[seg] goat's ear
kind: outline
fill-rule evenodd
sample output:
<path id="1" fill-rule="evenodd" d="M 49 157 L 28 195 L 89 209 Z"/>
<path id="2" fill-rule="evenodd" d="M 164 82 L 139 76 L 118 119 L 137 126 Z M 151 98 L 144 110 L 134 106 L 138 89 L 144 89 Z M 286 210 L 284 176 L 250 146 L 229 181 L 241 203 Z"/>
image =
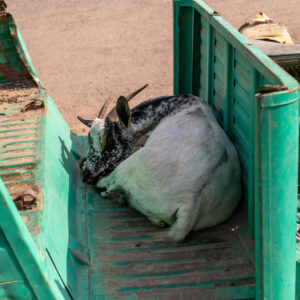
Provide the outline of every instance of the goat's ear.
<path id="1" fill-rule="evenodd" d="M 88 120 L 84 119 L 79 116 L 77 116 L 78 120 L 80 121 L 85 125 L 89 127 L 91 127 L 92 124 L 94 120 Z"/>
<path id="2" fill-rule="evenodd" d="M 127 99 L 123 96 L 120 96 L 118 99 L 117 103 L 116 108 L 117 115 L 119 119 L 119 123 L 125 128 L 129 128 L 131 125 L 131 114 Z"/>

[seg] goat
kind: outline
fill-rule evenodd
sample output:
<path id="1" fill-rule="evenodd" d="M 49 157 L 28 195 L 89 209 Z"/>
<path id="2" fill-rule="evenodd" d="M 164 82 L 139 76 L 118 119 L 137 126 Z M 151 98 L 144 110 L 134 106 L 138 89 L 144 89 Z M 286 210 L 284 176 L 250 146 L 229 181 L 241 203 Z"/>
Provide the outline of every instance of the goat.
<path id="1" fill-rule="evenodd" d="M 80 161 L 84 182 L 96 184 L 102 197 L 116 196 L 119 201 L 127 201 L 129 205 L 144 214 L 155 226 L 162 227 L 170 225 L 167 229 L 163 230 L 157 235 L 158 239 L 178 242 L 184 240 L 189 231 L 194 231 L 214 226 L 226 220 L 232 214 L 238 203 L 241 195 L 240 168 L 237 152 L 215 118 L 209 105 L 201 98 L 191 95 L 167 96 L 147 100 L 134 108 L 130 111 L 128 101 L 146 86 L 126 97 L 120 96 L 115 107 L 104 120 L 103 113 L 107 108 L 107 100 L 95 121 L 79 118 L 83 123 L 91 127 L 89 134 L 89 149 L 88 156 Z M 147 134 L 150 135 L 144 146 L 132 154 L 132 150 L 139 139 Z"/>

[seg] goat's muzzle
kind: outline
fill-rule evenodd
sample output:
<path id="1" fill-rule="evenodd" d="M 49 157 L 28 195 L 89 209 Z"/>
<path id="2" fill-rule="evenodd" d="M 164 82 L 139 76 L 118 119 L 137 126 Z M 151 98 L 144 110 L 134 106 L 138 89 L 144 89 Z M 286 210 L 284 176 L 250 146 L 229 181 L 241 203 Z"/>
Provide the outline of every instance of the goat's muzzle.
<path id="1" fill-rule="evenodd" d="M 86 158 L 81 158 L 79 162 L 79 167 L 81 172 L 82 178 L 82 180 L 84 183 L 93 185 L 97 183 L 99 179 L 98 180 L 98 176 L 94 176 L 94 174 L 89 170 L 85 168 L 85 166 Z"/>
<path id="2" fill-rule="evenodd" d="M 81 175 L 82 173 L 82 180 L 84 183 L 93 185 L 97 183 L 98 181 L 98 176 L 94 177 L 90 171 L 85 169 L 86 170 L 82 170 Z"/>
<path id="3" fill-rule="evenodd" d="M 100 194 L 107 191 L 108 190 L 104 187 L 100 187 L 99 189 L 98 187 L 98 193 Z"/>

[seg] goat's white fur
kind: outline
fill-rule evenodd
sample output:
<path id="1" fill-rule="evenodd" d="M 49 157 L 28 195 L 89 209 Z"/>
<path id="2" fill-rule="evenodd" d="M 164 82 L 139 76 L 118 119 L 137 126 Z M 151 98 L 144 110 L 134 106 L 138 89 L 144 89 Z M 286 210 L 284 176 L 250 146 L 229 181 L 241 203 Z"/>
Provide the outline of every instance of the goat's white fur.
<path id="1" fill-rule="evenodd" d="M 91 126 L 91 130 L 94 130 L 92 131 L 98 134 L 98 132 L 104 131 L 105 127 L 105 119 L 96 118 L 93 122 Z"/>
<path id="2" fill-rule="evenodd" d="M 216 225 L 226 220 L 236 207 L 241 195 L 240 176 L 240 168 L 237 154 L 235 148 L 217 122 L 209 107 L 201 103 L 177 114 L 166 118 L 156 127 L 146 142 L 145 146 L 124 161 L 107 177 L 97 183 L 98 187 L 108 189 L 100 195 L 105 197 L 115 190 L 123 188 L 129 205 L 148 217 L 154 224 L 160 225 L 164 222 L 172 226 L 161 232 L 159 239 L 175 241 L 182 241 L 191 230 L 198 230 Z M 228 159 L 216 166 L 225 151 Z"/>

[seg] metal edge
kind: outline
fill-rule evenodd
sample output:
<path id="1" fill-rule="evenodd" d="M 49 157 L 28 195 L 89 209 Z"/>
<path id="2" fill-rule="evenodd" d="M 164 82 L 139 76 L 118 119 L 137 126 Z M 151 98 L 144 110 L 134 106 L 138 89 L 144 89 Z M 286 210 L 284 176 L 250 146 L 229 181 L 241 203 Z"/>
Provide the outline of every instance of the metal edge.
<path id="1" fill-rule="evenodd" d="M 9 21 L 9 25 L 10 33 L 13 38 L 13 40 L 16 50 L 19 55 L 19 56 L 25 67 L 29 73 L 34 82 L 38 85 L 38 87 L 42 88 L 42 85 L 36 72 L 34 67 L 30 56 L 25 43 L 20 32 L 16 22 L 11 14 L 7 13 L 7 16 Z"/>
<path id="2" fill-rule="evenodd" d="M 290 89 L 299 89 L 299 83 L 270 58 L 266 55 L 249 40 L 222 18 L 220 15 L 201 0 L 174 0 L 181 6 L 190 6 L 196 9 L 207 19 L 210 24 L 214 26 L 219 33 L 233 46 L 240 51 L 242 55 L 246 56 L 258 71 L 270 81 L 275 84 L 279 84 L 286 85 Z"/>
<path id="3" fill-rule="evenodd" d="M 23 221 L 8 192 L 2 180 L 0 178 L 0 225 L 6 238 L 18 261 L 33 291 L 38 299 L 60 299 L 60 294 L 58 289 L 54 284 L 54 283 L 48 280 L 46 272 L 46 259 L 38 250 L 36 245 L 31 235 Z"/>
<path id="4" fill-rule="evenodd" d="M 292 90 L 280 91 L 271 93 L 263 94 L 259 93 L 254 96 L 260 98 L 260 102 L 259 104 L 262 108 L 275 107 L 289 105 L 300 100 L 300 89 L 295 89 L 297 90 Z M 284 101 L 282 101 L 282 98 L 284 98 Z"/>
<path id="5" fill-rule="evenodd" d="M 299 137 L 298 125 L 299 107 L 296 102 L 292 100 L 288 103 L 294 106 L 278 105 L 276 109 L 272 106 L 262 106 L 261 102 L 265 101 L 269 102 L 267 98 L 273 99 L 274 94 L 276 97 L 285 93 L 278 92 L 266 94 L 256 94 L 255 129 L 255 204 L 255 232 L 256 286 L 256 299 L 272 299 L 275 295 L 280 299 L 291 299 L 295 292 L 295 284 L 292 280 L 295 278 L 296 246 L 296 233 L 289 224 L 293 223 L 296 230 L 297 194 L 297 174 L 298 165 L 293 163 L 298 160 L 298 149 L 290 146 L 292 144 L 297 145 Z M 294 112 L 292 123 L 285 126 L 281 126 L 292 119 L 285 120 L 283 115 L 278 121 L 277 117 L 280 111 L 288 109 Z M 288 187 L 284 186 L 284 194 L 278 192 L 279 186 L 281 190 L 286 183 L 281 176 L 287 176 L 287 173 L 289 178 L 296 178 L 292 188 L 290 180 Z M 274 135 L 276 137 L 278 145 L 282 145 L 282 147 L 275 147 L 272 143 Z M 289 138 L 290 143 L 286 144 L 286 129 L 293 138 Z M 284 206 L 289 208 L 289 213 L 282 214 Z M 272 154 L 277 159 L 274 161 L 269 159 Z M 278 245 L 280 245 L 281 251 L 278 253 Z M 287 195 L 294 194 L 292 197 L 284 197 Z M 283 147 L 288 153 L 283 153 Z M 278 243 L 282 238 L 284 242 Z M 279 137 L 285 137 L 279 141 Z"/>

